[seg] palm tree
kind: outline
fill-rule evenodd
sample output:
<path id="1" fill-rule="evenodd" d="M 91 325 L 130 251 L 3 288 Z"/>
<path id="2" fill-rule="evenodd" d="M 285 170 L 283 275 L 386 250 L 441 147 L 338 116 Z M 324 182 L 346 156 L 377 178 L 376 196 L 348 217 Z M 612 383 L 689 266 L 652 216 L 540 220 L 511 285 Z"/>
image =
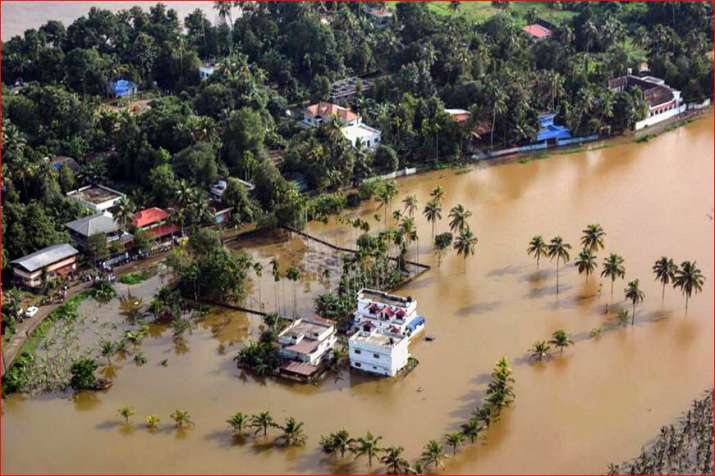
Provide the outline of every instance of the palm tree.
<path id="1" fill-rule="evenodd" d="M 442 216 L 441 213 L 442 209 L 438 202 L 434 199 L 428 202 L 425 207 L 423 211 L 425 218 L 431 223 L 432 231 L 432 239 L 434 239 L 434 233 L 435 223 L 437 220 L 441 220 Z"/>
<path id="2" fill-rule="evenodd" d="M 456 250 L 458 255 L 462 255 L 464 259 L 464 270 L 466 273 L 466 260 L 470 255 L 474 255 L 476 246 L 478 242 L 478 238 L 474 236 L 468 226 L 460 232 L 454 243 L 454 249 Z"/>
<path id="3" fill-rule="evenodd" d="M 545 358 L 549 356 L 551 348 L 546 341 L 537 341 L 530 350 L 532 358 L 536 360 L 541 361 Z"/>
<path id="4" fill-rule="evenodd" d="M 539 268 L 540 260 L 541 256 L 546 256 L 548 252 L 548 248 L 546 244 L 541 235 L 537 235 L 532 238 L 527 249 L 527 252 L 529 256 L 533 255 L 536 259 L 537 263 L 537 269 Z"/>
<path id="5" fill-rule="evenodd" d="M 256 276 L 256 281 L 259 297 L 258 296 L 259 309 L 263 310 L 262 295 L 261 279 L 263 270 L 262 264 L 256 261 L 253 265 L 253 269 Z"/>
<path id="6" fill-rule="evenodd" d="M 191 419 L 190 413 L 184 410 L 180 410 L 176 409 L 170 416 L 174 421 L 177 428 L 183 428 L 186 426 L 192 425 L 194 424 Z"/>
<path id="7" fill-rule="evenodd" d="M 322 437 L 320 443 L 324 451 L 331 454 L 339 452 L 343 459 L 346 451 L 350 449 L 354 441 L 346 430 L 343 429 L 335 433 L 332 433 L 326 437 Z"/>
<path id="8" fill-rule="evenodd" d="M 122 229 L 126 229 L 127 225 L 133 218 L 135 210 L 135 206 L 132 201 L 123 195 L 117 203 L 117 209 L 115 213 L 114 213 Z"/>
<path id="9" fill-rule="evenodd" d="M 623 278 L 625 275 L 624 260 L 621 256 L 612 253 L 604 259 L 603 268 L 601 272 L 601 277 L 607 277 L 611 279 L 611 303 L 613 299 L 613 291 L 614 283 L 617 278 Z M 608 303 L 606 306 L 606 312 L 608 312 Z"/>
<path id="10" fill-rule="evenodd" d="M 380 457 L 380 462 L 386 465 L 389 474 L 406 474 L 409 467 L 409 462 L 401 456 L 404 450 L 404 447 L 393 447 L 389 447 L 384 450 L 384 456 Z"/>
<path id="11" fill-rule="evenodd" d="M 483 429 L 479 419 L 475 417 L 471 417 L 467 422 L 461 425 L 461 431 L 465 438 L 469 438 L 469 439 L 472 444 L 477 438 L 479 434 Z"/>
<path id="12" fill-rule="evenodd" d="M 297 297 L 296 284 L 300 277 L 300 270 L 296 267 L 292 267 L 287 270 L 286 277 L 289 280 L 293 282 L 293 288 L 294 316 L 297 316 Z"/>
<path id="13" fill-rule="evenodd" d="M 662 283 L 662 290 L 661 303 L 663 303 L 665 290 L 666 285 L 673 281 L 678 268 L 672 259 L 664 256 L 655 262 L 652 268 L 656 278 L 656 280 Z"/>
<path id="14" fill-rule="evenodd" d="M 441 204 L 442 199 L 444 198 L 445 192 L 444 188 L 438 185 L 430 192 L 430 196 L 437 204 Z"/>
<path id="15" fill-rule="evenodd" d="M 460 203 L 451 209 L 448 216 L 451 220 L 449 224 L 450 230 L 454 232 L 457 229 L 460 233 L 467 225 L 467 219 L 471 217 L 472 213 L 469 211 L 467 211 Z"/>
<path id="16" fill-rule="evenodd" d="M 268 411 L 264 411 L 256 415 L 251 415 L 249 426 L 256 429 L 255 430 L 256 435 L 257 433 L 262 432 L 264 437 L 266 437 L 268 428 L 275 425 L 272 417 Z"/>
<path id="17" fill-rule="evenodd" d="M 287 417 L 284 425 L 280 427 L 283 433 L 280 437 L 286 446 L 297 446 L 301 445 L 305 442 L 306 436 L 302 428 L 303 426 L 303 422 L 299 422 L 292 417 Z"/>
<path id="18" fill-rule="evenodd" d="M 579 274 L 586 273 L 586 281 L 588 282 L 589 277 L 595 270 L 597 266 L 596 257 L 590 249 L 583 249 L 579 254 L 578 259 L 574 262 L 578 270 Z"/>
<path id="19" fill-rule="evenodd" d="M 160 420 L 157 416 L 153 415 L 147 415 L 145 419 L 147 426 L 150 430 L 155 430 L 160 422 Z"/>
<path id="20" fill-rule="evenodd" d="M 373 457 L 383 451 L 383 449 L 379 447 L 378 443 L 382 438 L 382 436 L 373 436 L 369 431 L 365 437 L 361 437 L 356 440 L 356 445 L 353 451 L 357 457 L 364 455 L 368 455 L 368 465 L 371 466 Z"/>
<path id="21" fill-rule="evenodd" d="M 585 250 L 595 253 L 604 248 L 604 238 L 606 234 L 600 225 L 596 224 L 590 224 L 582 232 L 581 244 Z"/>
<path id="22" fill-rule="evenodd" d="M 684 261 L 676 272 L 673 281 L 674 288 L 680 288 L 685 296 L 685 313 L 687 316 L 688 304 L 689 298 L 694 294 L 701 292 L 705 279 L 701 272 L 697 267 L 695 261 Z"/>
<path id="23" fill-rule="evenodd" d="M 563 349 L 573 344 L 574 342 L 567 333 L 563 329 L 559 329 L 552 334 L 552 338 L 549 342 L 560 349 L 560 353 L 563 353 Z"/>
<path id="24" fill-rule="evenodd" d="M 425 465 L 430 466 L 435 470 L 437 470 L 442 467 L 445 457 L 443 445 L 435 440 L 430 440 L 424 447 L 420 459 Z"/>
<path id="25" fill-rule="evenodd" d="M 244 425 L 246 425 L 248 420 L 247 416 L 241 412 L 236 412 L 231 418 L 226 421 L 231 427 L 233 429 L 234 433 L 238 435 L 242 434 Z"/>
<path id="26" fill-rule="evenodd" d="M 445 434 L 445 440 L 452 449 L 454 455 L 456 455 L 456 451 L 459 446 L 463 443 L 464 437 L 463 433 L 458 431 L 459 432 L 453 432 Z"/>
<path id="27" fill-rule="evenodd" d="M 411 242 L 418 242 L 418 238 L 417 229 L 413 217 L 405 217 L 401 222 L 399 228 L 408 244 L 408 247 Z M 419 246 L 417 243 L 417 253 L 419 257 Z"/>
<path id="28" fill-rule="evenodd" d="M 280 280 L 280 275 L 279 266 L 276 258 L 272 258 L 270 262 L 272 269 L 272 274 L 274 281 L 274 288 L 275 310 L 276 313 L 280 313 L 279 301 L 278 288 L 278 283 Z"/>
<path id="29" fill-rule="evenodd" d="M 411 217 L 413 217 L 415 212 L 418 207 L 418 201 L 416 195 L 412 194 L 405 197 L 402 202 L 404 206 L 404 211 Z"/>
<path id="30" fill-rule="evenodd" d="M 552 259 L 556 258 L 556 293 L 558 296 L 559 290 L 559 262 L 567 263 L 570 258 L 568 250 L 571 249 L 571 245 L 563 242 L 563 239 L 559 236 L 555 236 L 550 242 L 547 249 L 548 256 Z"/>
<path id="31" fill-rule="evenodd" d="M 636 304 L 642 302 L 645 298 L 645 294 L 639 287 L 639 280 L 635 279 L 627 284 L 627 287 L 624 291 L 626 299 L 630 300 L 633 306 L 632 313 L 632 320 L 631 324 L 633 325 L 635 320 Z"/>
<path id="32" fill-rule="evenodd" d="M 122 418 L 124 418 L 126 424 L 130 423 L 129 422 L 129 418 L 135 414 L 135 410 L 131 407 L 127 406 L 124 406 L 119 408 L 118 413 Z"/>

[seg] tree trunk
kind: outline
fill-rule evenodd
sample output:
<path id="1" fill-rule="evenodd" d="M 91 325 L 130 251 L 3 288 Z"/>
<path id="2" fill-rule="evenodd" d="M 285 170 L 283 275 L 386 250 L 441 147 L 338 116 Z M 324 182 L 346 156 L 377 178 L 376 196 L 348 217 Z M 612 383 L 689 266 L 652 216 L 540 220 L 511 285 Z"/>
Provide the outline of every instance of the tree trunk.
<path id="1" fill-rule="evenodd" d="M 557 256 L 556 271 L 556 294 L 558 297 L 559 291 L 559 259 Z"/>
<path id="2" fill-rule="evenodd" d="M 632 312 L 632 325 L 634 325 L 635 320 L 635 316 L 636 306 L 635 302 L 633 303 Z"/>

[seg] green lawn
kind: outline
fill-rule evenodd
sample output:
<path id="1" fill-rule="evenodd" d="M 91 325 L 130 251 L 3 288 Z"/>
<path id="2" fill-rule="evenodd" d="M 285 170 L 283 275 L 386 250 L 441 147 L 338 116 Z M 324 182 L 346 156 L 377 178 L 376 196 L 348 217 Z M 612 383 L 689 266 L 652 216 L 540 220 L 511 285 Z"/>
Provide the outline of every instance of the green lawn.
<path id="1" fill-rule="evenodd" d="M 507 8 L 495 8 L 490 1 L 463 1 L 456 12 L 450 8 L 450 2 L 432 2 L 428 3 L 428 8 L 438 15 L 462 15 L 471 20 L 477 22 L 481 22 L 500 12 L 508 13 L 512 12 L 526 24 L 526 15 L 529 10 L 534 9 L 538 11 L 538 17 L 554 24 L 559 24 L 574 17 L 578 13 L 567 10 L 560 10 L 549 8 L 549 4 L 545 3 L 517 2 L 511 2 Z M 389 3 L 390 8 L 394 8 L 395 3 Z"/>

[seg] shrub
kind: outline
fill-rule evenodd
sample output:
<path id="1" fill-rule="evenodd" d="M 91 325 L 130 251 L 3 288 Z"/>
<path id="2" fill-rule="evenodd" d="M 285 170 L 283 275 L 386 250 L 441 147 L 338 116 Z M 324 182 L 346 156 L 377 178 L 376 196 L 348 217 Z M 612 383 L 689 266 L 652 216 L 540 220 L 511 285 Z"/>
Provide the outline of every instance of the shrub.
<path id="1" fill-rule="evenodd" d="M 83 358 L 76 361 L 72 366 L 70 370 L 72 376 L 70 382 L 71 387 L 76 390 L 93 389 L 96 383 L 96 378 L 94 374 L 98 366 L 94 360 L 89 358 Z"/>

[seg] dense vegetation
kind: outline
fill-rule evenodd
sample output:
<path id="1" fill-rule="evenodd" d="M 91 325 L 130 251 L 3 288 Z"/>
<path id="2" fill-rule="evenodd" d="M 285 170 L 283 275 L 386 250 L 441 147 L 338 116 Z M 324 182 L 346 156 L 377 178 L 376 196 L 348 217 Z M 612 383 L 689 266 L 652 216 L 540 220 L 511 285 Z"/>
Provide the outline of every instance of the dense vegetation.
<path id="1" fill-rule="evenodd" d="M 219 176 L 239 177 L 256 183 L 253 198 L 232 180 L 225 201 L 236 209 L 235 222 L 302 225 L 306 218 L 320 216 L 324 210 L 304 198 L 288 180 L 300 174 L 311 191 L 335 191 L 374 174 L 408 164 L 428 164 L 461 158 L 469 128 L 460 127 L 444 113 L 444 106 L 471 110 L 470 125 L 487 124 L 492 133 L 483 138 L 484 147 L 526 142 L 535 138 L 537 112 L 552 110 L 577 133 L 624 130 L 642 115 L 643 97 L 637 92 L 611 93 L 606 80 L 647 63 L 651 72 L 682 91 L 687 102 L 713 96 L 711 3 L 593 4 L 585 3 L 542 5 L 528 11 L 499 1 L 496 14 L 475 25 L 468 15 L 448 14 L 421 3 L 396 4 L 394 25 L 376 28 L 357 3 L 242 3 L 242 14 L 234 20 L 225 4 L 216 6 L 226 21 L 213 26 L 199 9 L 181 21 L 173 11 L 159 4 L 145 11 L 138 7 L 116 13 L 95 8 L 66 27 L 55 20 L 3 43 L 3 263 L 47 245 L 67 240 L 62 224 L 85 213 L 63 196 L 68 190 L 87 182 L 105 182 L 128 192 L 135 206 L 174 206 L 181 227 L 198 225 L 208 221 L 206 187 Z M 331 82 L 351 75 L 370 77 L 373 87 L 365 87 L 350 106 L 382 131 L 384 144 L 374 154 L 352 148 L 332 124 L 306 132 L 285 110 L 327 97 Z M 141 115 L 126 107 L 126 101 L 108 100 L 107 82 L 122 78 L 136 82 L 151 107 Z M 552 38 L 534 44 L 520 29 L 524 22 L 559 18 Z M 76 174 L 70 167 L 52 168 L 43 158 L 58 154 L 74 157 L 81 167 Z M 221 64 L 209 81 L 199 81 L 198 68 L 202 60 Z M 272 150 L 284 155 L 283 161 L 268 160 Z M 453 1 L 449 10 L 458 13 L 462 6 Z"/>

